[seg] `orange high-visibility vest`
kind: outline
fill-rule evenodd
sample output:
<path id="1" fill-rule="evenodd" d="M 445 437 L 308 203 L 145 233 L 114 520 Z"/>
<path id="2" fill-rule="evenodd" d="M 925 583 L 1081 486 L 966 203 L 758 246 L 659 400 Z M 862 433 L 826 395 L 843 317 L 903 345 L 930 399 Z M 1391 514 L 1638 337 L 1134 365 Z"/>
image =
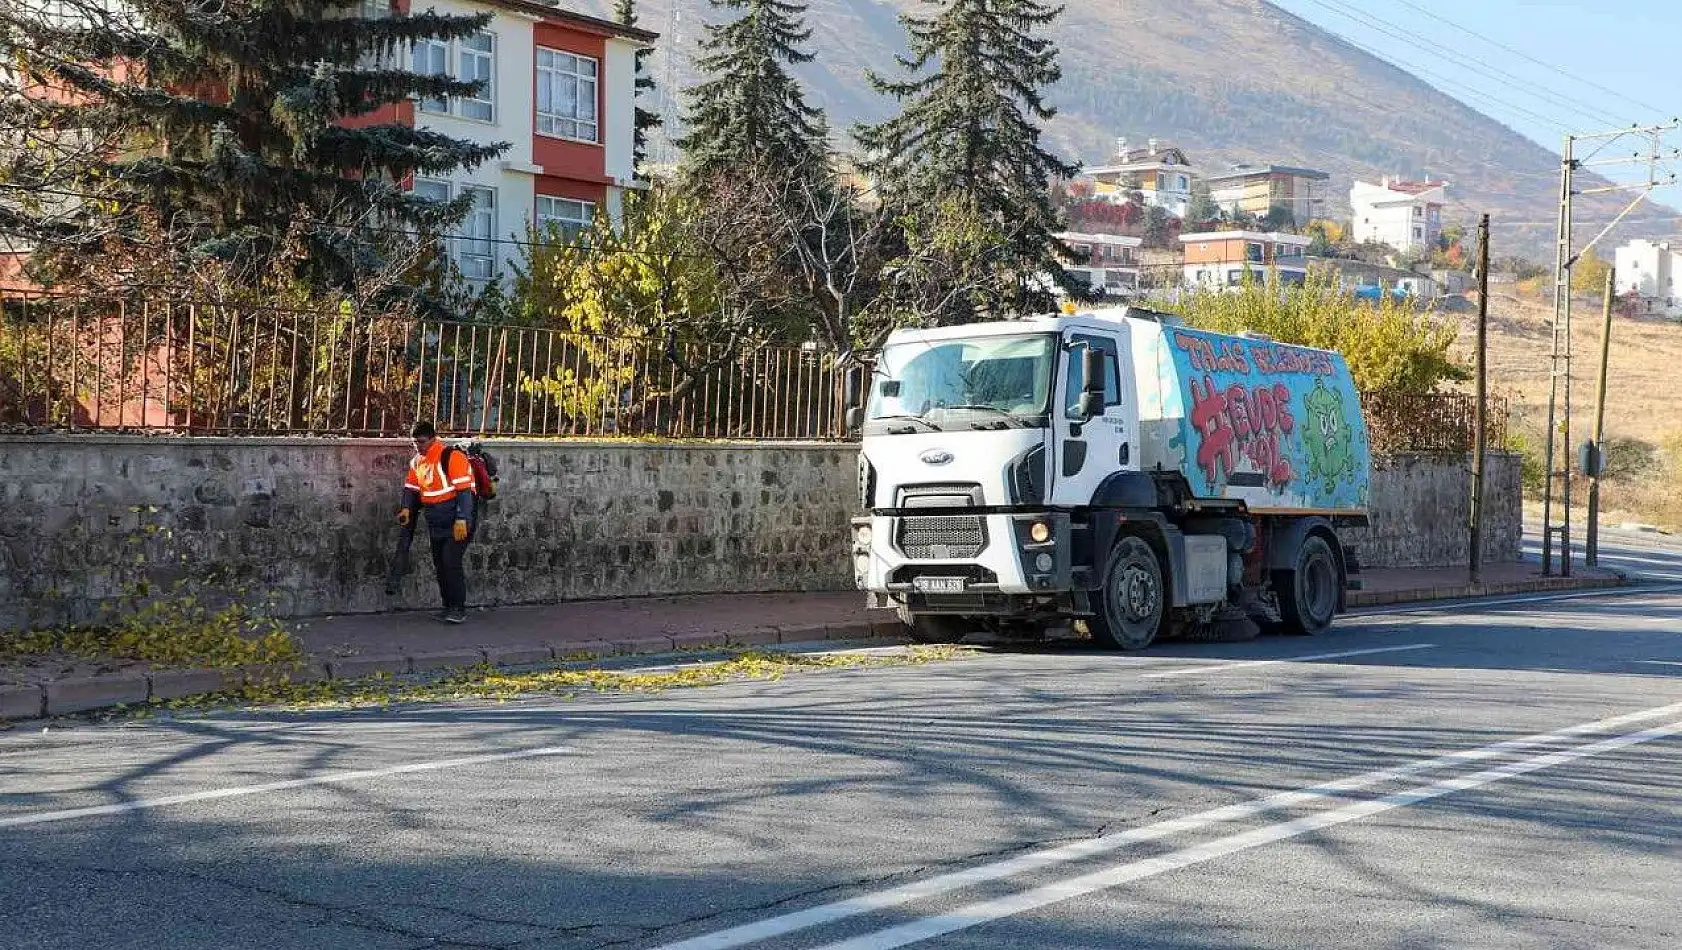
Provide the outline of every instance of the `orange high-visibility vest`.
<path id="1" fill-rule="evenodd" d="M 459 450 L 451 454 L 447 472 L 443 471 L 442 456 L 446 446 L 441 440 L 435 440 L 424 454 L 417 454 L 411 461 L 404 487 L 416 491 L 425 506 L 453 501 L 459 491 L 470 491 L 473 487 L 473 474 L 465 453 Z"/>

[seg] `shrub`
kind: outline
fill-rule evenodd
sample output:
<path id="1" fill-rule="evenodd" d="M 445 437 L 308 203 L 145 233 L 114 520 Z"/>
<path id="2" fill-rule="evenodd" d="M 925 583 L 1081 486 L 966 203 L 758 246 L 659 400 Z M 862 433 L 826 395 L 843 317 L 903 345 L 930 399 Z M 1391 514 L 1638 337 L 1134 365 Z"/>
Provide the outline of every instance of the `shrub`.
<path id="1" fill-rule="evenodd" d="M 1416 311 L 1406 303 L 1389 299 L 1372 305 L 1358 300 L 1338 289 L 1329 277 L 1314 274 L 1303 286 L 1282 288 L 1255 281 L 1235 290 L 1196 290 L 1167 305 L 1197 328 L 1224 333 L 1257 332 L 1277 341 L 1338 351 L 1345 357 L 1359 389 L 1414 393 L 1431 392 L 1443 382 L 1467 379 L 1470 374 L 1448 354 L 1456 338 L 1456 326 L 1433 313 Z"/>

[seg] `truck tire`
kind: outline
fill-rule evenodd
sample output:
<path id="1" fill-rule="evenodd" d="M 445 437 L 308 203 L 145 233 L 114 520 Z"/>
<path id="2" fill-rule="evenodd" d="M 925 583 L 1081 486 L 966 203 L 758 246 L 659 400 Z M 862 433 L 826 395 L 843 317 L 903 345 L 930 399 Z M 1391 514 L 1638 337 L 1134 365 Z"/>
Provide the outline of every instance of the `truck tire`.
<path id="1" fill-rule="evenodd" d="M 1331 546 L 1321 535 L 1310 535 L 1299 550 L 1294 570 L 1274 572 L 1273 583 L 1278 599 L 1281 617 L 1280 631 L 1288 635 L 1311 636 L 1325 631 L 1331 624 L 1336 614 L 1339 597 L 1340 572 Z"/>
<path id="2" fill-rule="evenodd" d="M 906 626 L 908 635 L 916 644 L 950 644 L 960 642 L 969 631 L 969 625 L 960 617 L 945 615 L 918 615 L 912 616 L 902 610 L 899 615 L 901 620 Z"/>
<path id="3" fill-rule="evenodd" d="M 1086 622 L 1094 644 L 1105 649 L 1129 651 L 1144 649 L 1153 643 L 1162 628 L 1168 611 L 1162 568 L 1156 553 L 1142 537 L 1126 536 L 1119 540 L 1102 587 L 1094 601 L 1094 615 Z"/>

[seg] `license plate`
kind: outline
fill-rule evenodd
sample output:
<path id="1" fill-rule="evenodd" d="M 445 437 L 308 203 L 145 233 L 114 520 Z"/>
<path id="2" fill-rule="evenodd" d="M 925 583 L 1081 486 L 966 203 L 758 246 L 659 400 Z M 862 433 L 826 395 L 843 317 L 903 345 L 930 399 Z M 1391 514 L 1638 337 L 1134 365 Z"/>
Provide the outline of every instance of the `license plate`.
<path id="1" fill-rule="evenodd" d="M 926 593 L 962 593 L 965 589 L 966 578 L 960 577 L 933 577 L 926 576 L 913 579 L 914 590 Z"/>

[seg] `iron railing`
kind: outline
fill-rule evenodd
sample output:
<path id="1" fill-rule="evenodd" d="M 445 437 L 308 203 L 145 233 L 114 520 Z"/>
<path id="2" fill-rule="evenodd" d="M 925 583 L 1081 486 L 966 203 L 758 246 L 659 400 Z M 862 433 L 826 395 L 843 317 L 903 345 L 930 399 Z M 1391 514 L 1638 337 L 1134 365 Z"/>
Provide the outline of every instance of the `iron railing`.
<path id="1" fill-rule="evenodd" d="M 1415 453 L 1434 454 L 1468 454 L 1474 446 L 1476 401 L 1473 395 L 1449 392 L 1417 394 L 1369 390 L 1360 396 L 1373 454 Z M 1509 411 L 1505 398 L 1490 396 L 1486 401 L 1485 444 L 1489 449 L 1502 450 L 1507 446 Z"/>
<path id="2" fill-rule="evenodd" d="M 417 419 L 431 419 L 446 433 L 498 436 L 654 436 L 703 439 L 830 440 L 843 438 L 840 374 L 834 355 L 809 347 L 747 347 L 715 341 L 594 336 L 538 327 L 198 301 L 100 299 L 0 290 L 0 428 L 112 430 L 200 434 L 269 434 L 400 435 Z"/>
<path id="3" fill-rule="evenodd" d="M 834 354 L 810 348 L 729 346 L 718 342 L 594 336 L 538 327 L 198 301 L 69 297 L 0 289 L 0 429 L 145 431 L 187 434 L 261 434 L 402 435 L 416 419 L 432 419 L 447 433 L 504 436 L 657 436 L 669 438 L 797 440 L 845 440 L 840 373 Z M 1457 393 L 1403 394 L 1379 391 L 1361 394 L 1373 452 L 1464 453 L 1471 449 L 1475 406 L 1472 396 Z M 1506 446 L 1508 417 L 1505 400 L 1491 398 L 1486 427 L 1489 447 Z"/>

